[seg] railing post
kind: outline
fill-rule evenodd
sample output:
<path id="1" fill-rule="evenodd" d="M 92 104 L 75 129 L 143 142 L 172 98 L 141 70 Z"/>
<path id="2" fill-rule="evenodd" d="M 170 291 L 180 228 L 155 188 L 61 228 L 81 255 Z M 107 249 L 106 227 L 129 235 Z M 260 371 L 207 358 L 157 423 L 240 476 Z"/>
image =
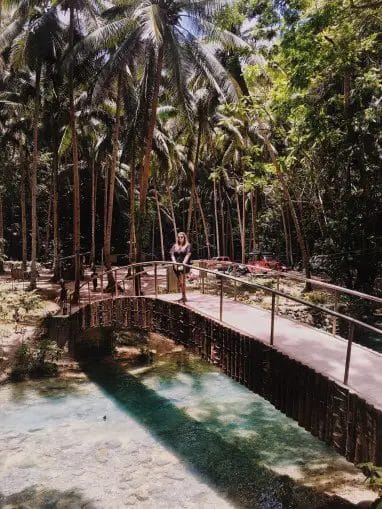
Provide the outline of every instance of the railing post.
<path id="1" fill-rule="evenodd" d="M 90 284 L 89 280 L 87 284 L 88 292 L 88 303 L 90 306 L 91 302 L 90 289 Z"/>
<path id="2" fill-rule="evenodd" d="M 118 280 L 117 276 L 118 272 L 116 268 L 115 273 L 115 295 L 117 298 L 118 294 Z"/>
<path id="3" fill-rule="evenodd" d="M 347 348 L 345 367 L 344 380 L 344 384 L 346 385 L 348 384 L 349 372 L 351 356 L 352 345 L 354 337 L 355 325 L 354 323 L 350 322 L 349 325 L 348 343 Z"/>
<path id="4" fill-rule="evenodd" d="M 220 303 L 219 318 L 221 322 L 223 318 L 223 277 L 221 277 L 220 282 Z"/>
<path id="5" fill-rule="evenodd" d="M 206 293 L 205 292 L 205 273 L 204 271 L 200 271 L 202 286 L 202 294 Z"/>
<path id="6" fill-rule="evenodd" d="M 335 316 L 333 316 L 332 327 L 332 333 L 335 337 L 337 330 L 337 317 Z M 338 306 L 338 293 L 336 290 L 334 296 L 335 297 L 334 306 L 334 311 L 337 312 Z"/>
<path id="7" fill-rule="evenodd" d="M 270 340 L 270 344 L 273 345 L 274 343 L 274 328 L 275 310 L 275 295 L 272 291 L 272 302 L 271 319 L 271 323 Z"/>
<path id="8" fill-rule="evenodd" d="M 157 264 L 155 264 L 154 267 L 154 282 L 155 296 L 157 299 L 158 293 L 158 289 L 157 272 Z"/>
<path id="9" fill-rule="evenodd" d="M 102 294 L 104 289 L 103 278 L 103 273 L 102 271 L 100 277 L 101 288 L 101 292 Z"/>

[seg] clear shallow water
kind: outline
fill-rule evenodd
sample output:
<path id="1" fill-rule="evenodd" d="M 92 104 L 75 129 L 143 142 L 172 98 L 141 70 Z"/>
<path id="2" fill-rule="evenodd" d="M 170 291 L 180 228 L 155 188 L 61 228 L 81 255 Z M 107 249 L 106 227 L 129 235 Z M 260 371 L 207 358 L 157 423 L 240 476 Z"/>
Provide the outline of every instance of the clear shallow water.
<path id="1" fill-rule="evenodd" d="M 16 503 L 15 507 L 106 508 L 134 507 L 141 508 L 221 508 L 304 509 L 353 507 L 325 494 L 324 490 L 363 499 L 369 494 L 361 490 L 363 479 L 353 467 L 262 399 L 205 364 L 184 353 L 173 353 L 151 366 L 130 372 L 117 361 L 102 361 L 84 368 L 90 380 L 83 382 L 43 381 L 10 385 L 0 388 L 0 490 L 8 503 Z"/>

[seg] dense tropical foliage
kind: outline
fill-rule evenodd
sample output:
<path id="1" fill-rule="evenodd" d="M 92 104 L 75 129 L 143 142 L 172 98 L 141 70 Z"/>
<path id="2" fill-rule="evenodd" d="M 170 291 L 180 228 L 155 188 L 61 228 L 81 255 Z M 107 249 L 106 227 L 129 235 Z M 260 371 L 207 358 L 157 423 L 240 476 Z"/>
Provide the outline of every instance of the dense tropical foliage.
<path id="1" fill-rule="evenodd" d="M 244 0 L 228 3 L 211 0 L 128 0 L 105 2 L 62 0 L 58 2 L 25 0 L 2 5 L 0 36 L 0 257 L 31 259 L 32 287 L 36 284 L 36 260 L 52 258 L 57 275 L 59 256 L 74 254 L 77 287 L 80 279 L 80 252 L 89 250 L 93 261 L 100 259 L 102 250 L 106 266 L 110 266 L 112 253 L 128 253 L 131 259 L 166 258 L 177 229 L 190 233 L 195 259 L 224 254 L 243 261 L 256 249 L 273 250 L 290 265 L 301 265 L 308 275 L 313 258 L 334 280 L 369 291 L 381 270 L 382 199 L 382 3 L 371 0 L 319 1 Z"/>

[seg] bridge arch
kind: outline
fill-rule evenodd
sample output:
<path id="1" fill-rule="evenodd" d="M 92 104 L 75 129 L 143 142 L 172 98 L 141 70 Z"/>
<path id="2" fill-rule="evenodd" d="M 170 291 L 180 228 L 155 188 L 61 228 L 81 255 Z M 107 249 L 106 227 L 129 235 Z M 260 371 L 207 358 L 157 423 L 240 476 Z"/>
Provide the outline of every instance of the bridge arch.
<path id="1" fill-rule="evenodd" d="M 151 297 L 120 296 L 90 303 L 80 308 L 69 316 L 53 316 L 49 318 L 48 329 L 50 337 L 62 345 L 70 338 L 73 343 L 80 342 L 83 334 L 90 330 L 135 327 L 162 334 L 182 345 L 196 355 L 220 368 L 224 373 L 266 399 L 277 408 L 304 428 L 335 449 L 353 463 L 370 461 L 378 465 L 382 465 L 382 411 L 372 406 L 349 388 L 290 357 L 273 346 L 265 344 L 253 336 L 244 334 L 234 328 L 190 308 L 176 303 Z"/>

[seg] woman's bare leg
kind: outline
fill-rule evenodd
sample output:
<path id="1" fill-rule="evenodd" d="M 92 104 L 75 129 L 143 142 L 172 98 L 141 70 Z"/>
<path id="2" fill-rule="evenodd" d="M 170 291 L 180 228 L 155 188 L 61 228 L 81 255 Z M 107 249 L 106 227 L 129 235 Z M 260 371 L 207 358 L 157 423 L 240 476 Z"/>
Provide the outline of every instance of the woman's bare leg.
<path id="1" fill-rule="evenodd" d="M 185 274 L 184 271 L 181 275 L 182 293 L 182 298 L 183 302 L 186 302 L 186 289 L 185 278 Z"/>

